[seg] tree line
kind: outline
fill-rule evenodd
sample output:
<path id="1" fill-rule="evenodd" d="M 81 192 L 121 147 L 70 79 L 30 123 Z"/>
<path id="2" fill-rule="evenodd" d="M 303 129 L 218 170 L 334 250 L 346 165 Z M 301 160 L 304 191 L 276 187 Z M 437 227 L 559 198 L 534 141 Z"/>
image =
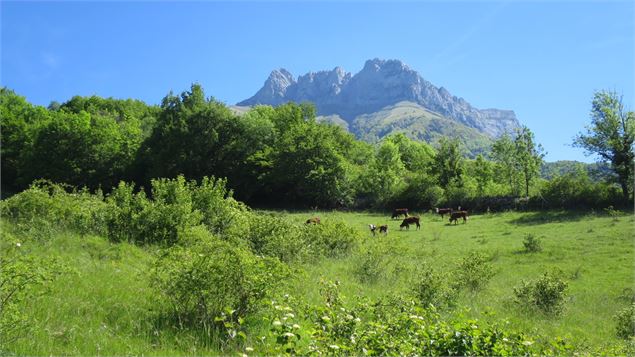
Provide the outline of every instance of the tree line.
<path id="1" fill-rule="evenodd" d="M 530 129 L 524 126 L 497 139 L 488 154 L 466 159 L 458 140 L 442 139 L 436 148 L 424 142 L 413 141 L 403 134 L 393 134 L 374 145 L 356 139 L 342 128 L 317 121 L 315 108 L 310 104 L 288 103 L 277 107 L 257 106 L 239 116 L 221 102 L 206 96 L 201 85 L 193 84 L 189 90 L 176 95 L 171 92 L 157 105 L 148 105 L 139 100 L 76 96 L 64 103 L 53 102 L 48 108 L 34 105 L 8 88 L 0 89 L 2 189 L 6 192 L 20 192 L 37 179 L 46 179 L 92 190 L 110 191 L 121 181 L 134 182 L 140 187 L 149 187 L 153 178 L 174 178 L 180 175 L 199 181 L 206 176 L 225 177 L 236 198 L 254 206 L 343 208 L 387 208 L 399 205 L 425 210 L 439 205 L 468 207 L 472 209 L 505 209 L 527 204 L 545 207 L 563 207 L 620 205 L 632 201 L 634 117 L 633 112 L 625 112 L 620 98 L 613 92 L 600 91 L 594 94 L 591 111 L 592 125 L 574 139 L 574 144 L 594 153 L 609 164 L 615 174 L 602 182 L 594 182 L 583 169 L 546 180 L 539 176 L 544 154 Z"/>

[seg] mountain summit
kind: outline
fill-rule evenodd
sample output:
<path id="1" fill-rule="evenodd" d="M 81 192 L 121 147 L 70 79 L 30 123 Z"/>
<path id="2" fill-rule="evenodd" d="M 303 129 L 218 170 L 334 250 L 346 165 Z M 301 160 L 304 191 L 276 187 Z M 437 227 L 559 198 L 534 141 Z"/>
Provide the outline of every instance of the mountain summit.
<path id="1" fill-rule="evenodd" d="M 282 69 L 272 71 L 262 88 L 253 96 L 237 104 L 241 106 L 250 106 L 259 104 L 276 105 L 291 101 L 296 102 L 309 101 L 315 103 L 319 116 L 338 116 L 350 125 L 359 120 L 358 117 L 374 113 L 403 102 L 414 103 L 426 111 L 435 113 L 474 129 L 490 137 L 497 137 L 506 131 L 510 131 L 520 126 L 513 110 L 477 109 L 462 98 L 454 96 L 442 87 L 437 87 L 427 81 L 401 61 L 373 59 L 367 61 L 361 71 L 354 75 L 338 67 L 330 71 L 310 72 L 295 79 L 289 71 Z"/>

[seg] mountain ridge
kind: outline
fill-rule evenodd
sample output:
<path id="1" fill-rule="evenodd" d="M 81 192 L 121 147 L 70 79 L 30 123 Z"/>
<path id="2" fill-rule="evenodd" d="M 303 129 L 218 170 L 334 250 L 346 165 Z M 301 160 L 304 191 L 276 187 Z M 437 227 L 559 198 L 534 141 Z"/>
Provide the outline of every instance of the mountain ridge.
<path id="1" fill-rule="evenodd" d="M 366 61 L 363 69 L 354 75 L 338 67 L 328 71 L 309 72 L 296 78 L 285 68 L 273 70 L 260 90 L 253 96 L 238 103 L 237 106 L 251 106 L 260 104 L 276 106 L 290 101 L 295 102 L 309 101 L 315 103 L 318 114 L 326 117 L 336 115 L 348 123 L 350 128 L 359 116 L 373 113 L 401 102 L 413 102 L 427 110 L 475 129 L 492 138 L 498 137 L 506 131 L 510 132 L 521 126 L 513 110 L 504 110 L 492 108 L 477 109 L 464 99 L 453 95 L 443 87 L 436 87 L 400 60 L 381 60 L 376 58 Z M 363 133 L 352 131 L 358 136 Z"/>

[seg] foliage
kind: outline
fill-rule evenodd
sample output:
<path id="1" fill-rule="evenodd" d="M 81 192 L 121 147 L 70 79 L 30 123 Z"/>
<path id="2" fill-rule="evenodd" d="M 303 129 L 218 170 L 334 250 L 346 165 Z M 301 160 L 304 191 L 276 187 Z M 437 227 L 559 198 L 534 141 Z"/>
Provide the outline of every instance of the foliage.
<path id="1" fill-rule="evenodd" d="M 483 254 L 472 250 L 469 254 L 459 261 L 455 273 L 455 286 L 457 289 L 466 288 L 473 292 L 483 288 L 495 273 L 492 266 L 488 262 L 488 258 Z"/>
<path id="2" fill-rule="evenodd" d="M 32 318 L 23 312 L 19 307 L 23 301 L 37 302 L 37 297 L 46 293 L 46 289 L 55 279 L 59 275 L 69 271 L 66 266 L 61 263 L 56 259 L 47 259 L 30 255 L 27 248 L 32 242 L 19 241 L 12 235 L 4 231 L 0 243 L 0 351 L 5 351 L 8 344 L 18 339 L 28 337 L 28 333 L 35 322 Z"/>
<path id="3" fill-rule="evenodd" d="M 181 240 L 190 243 L 182 246 L 178 245 L 165 249 L 157 261 L 152 275 L 153 285 L 165 300 L 169 302 L 175 316 L 181 325 L 192 326 L 212 327 L 216 319 L 227 309 L 236 310 L 237 317 L 243 317 L 257 309 L 263 298 L 272 292 L 279 283 L 288 276 L 288 270 L 276 259 L 257 256 L 248 251 L 221 240 L 201 229 L 192 229 L 179 234 L 191 237 L 182 237 Z"/>
<path id="4" fill-rule="evenodd" d="M 532 253 L 538 252 L 542 251 L 542 241 L 534 235 L 532 234 L 526 234 L 524 239 L 523 242 L 525 252 Z"/>
<path id="5" fill-rule="evenodd" d="M 460 149 L 460 145 L 458 140 L 449 140 L 444 138 L 440 140 L 440 146 L 434 160 L 434 171 L 438 176 L 439 185 L 445 189 L 450 184 L 454 182 L 460 184 L 464 169 L 463 166 L 463 158 Z"/>
<path id="6" fill-rule="evenodd" d="M 616 325 L 616 332 L 618 337 L 625 339 L 627 339 L 635 337 L 635 302 L 629 306 L 621 310 L 615 315 Z"/>
<path id="7" fill-rule="evenodd" d="M 377 244 L 373 244 L 364 249 L 359 253 L 354 270 L 354 274 L 359 281 L 363 283 L 375 283 L 384 276 L 386 268 L 387 260 L 386 256 L 387 252 L 383 247 Z"/>
<path id="8" fill-rule="evenodd" d="M 361 241 L 361 237 L 359 232 L 342 221 L 334 221 L 330 221 L 315 225 L 311 224 L 303 226 L 302 239 L 315 256 L 337 257 L 341 257 L 349 254 L 353 249 L 357 248 Z"/>
<path id="9" fill-rule="evenodd" d="M 450 307 L 455 305 L 458 292 L 451 282 L 452 278 L 449 274 L 437 271 L 428 264 L 423 264 L 417 273 L 416 278 L 412 285 L 412 293 L 419 303 L 423 306 L 433 305 L 438 308 Z"/>
<path id="10" fill-rule="evenodd" d="M 522 306 L 535 309 L 546 314 L 557 315 L 562 313 L 567 292 L 568 283 L 558 276 L 562 275 L 557 272 L 551 273 L 545 272 L 542 277 L 532 281 L 521 281 L 521 285 L 514 287 L 515 301 Z"/>
<path id="11" fill-rule="evenodd" d="M 515 148 L 515 156 L 517 168 L 523 179 L 525 186 L 525 197 L 529 197 L 529 189 L 532 182 L 539 174 L 543 158 L 545 154 L 542 146 L 534 142 L 534 135 L 528 127 L 522 126 L 517 132 L 514 140 Z"/>
<path id="12" fill-rule="evenodd" d="M 588 132 L 578 134 L 574 141 L 574 145 L 583 148 L 589 153 L 598 155 L 602 161 L 610 163 L 612 169 L 618 176 L 617 180 L 621 187 L 624 200 L 628 200 L 632 196 L 633 164 L 635 154 L 633 145 L 635 141 L 635 113 L 625 111 L 621 98 L 613 91 L 596 91 L 593 96 L 591 112 L 591 125 L 586 128 Z"/>

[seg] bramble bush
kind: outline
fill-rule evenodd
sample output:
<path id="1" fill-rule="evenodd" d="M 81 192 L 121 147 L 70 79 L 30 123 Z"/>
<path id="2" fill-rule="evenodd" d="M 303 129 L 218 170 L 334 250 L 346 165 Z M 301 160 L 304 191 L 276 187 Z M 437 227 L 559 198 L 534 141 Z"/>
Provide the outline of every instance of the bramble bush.
<path id="1" fill-rule="evenodd" d="M 341 257 L 349 254 L 354 249 L 359 246 L 362 239 L 360 232 L 342 221 L 327 221 L 320 224 L 303 226 L 302 238 L 308 248 L 314 256 Z"/>
<path id="2" fill-rule="evenodd" d="M 321 294 L 324 300 L 324 305 L 308 306 L 299 310 L 285 304 L 277 305 L 269 318 L 272 326 L 269 332 L 255 348 L 257 354 L 270 355 L 288 354 L 301 355 L 505 355 L 554 355 L 571 354 L 573 349 L 567 341 L 558 337 L 544 338 L 510 330 L 508 325 L 496 323 L 490 325 L 460 316 L 451 320 L 446 320 L 432 308 L 425 308 L 416 302 L 397 298 L 370 302 L 364 298 L 348 304 L 339 293 L 339 284 L 331 282 L 322 282 Z M 312 326 L 301 326 L 293 321 L 308 321 Z"/>
<path id="3" fill-rule="evenodd" d="M 546 272 L 538 279 L 531 281 L 522 281 L 519 286 L 514 287 L 515 300 L 520 306 L 534 309 L 546 314 L 555 315 L 562 313 L 567 292 L 568 283 L 560 277 L 561 273 L 556 271 L 551 273 Z"/>

